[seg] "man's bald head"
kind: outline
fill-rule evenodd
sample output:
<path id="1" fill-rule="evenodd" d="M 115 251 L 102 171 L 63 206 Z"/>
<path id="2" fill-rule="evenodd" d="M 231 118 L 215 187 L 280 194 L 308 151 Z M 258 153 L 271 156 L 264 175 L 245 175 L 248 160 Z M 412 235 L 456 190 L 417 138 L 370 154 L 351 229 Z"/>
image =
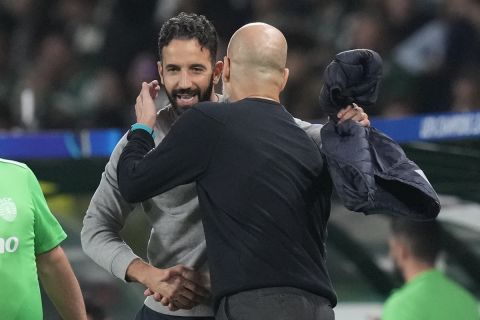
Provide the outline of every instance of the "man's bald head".
<path id="1" fill-rule="evenodd" d="M 285 38 L 281 31 L 270 25 L 263 23 L 251 23 L 242 27 L 235 32 L 231 38 L 227 50 L 227 55 L 224 61 L 223 81 L 224 87 L 224 95 L 233 101 L 253 96 L 266 98 L 279 101 L 279 96 L 287 81 L 289 72 L 286 67 L 287 51 L 287 43 Z"/>
<path id="2" fill-rule="evenodd" d="M 227 56 L 231 59 L 233 64 L 237 64 L 246 69 L 253 69 L 260 72 L 283 72 L 286 64 L 287 54 L 287 42 L 281 31 L 270 25 L 263 23 L 250 23 L 237 30 L 231 38 L 227 50 Z"/>

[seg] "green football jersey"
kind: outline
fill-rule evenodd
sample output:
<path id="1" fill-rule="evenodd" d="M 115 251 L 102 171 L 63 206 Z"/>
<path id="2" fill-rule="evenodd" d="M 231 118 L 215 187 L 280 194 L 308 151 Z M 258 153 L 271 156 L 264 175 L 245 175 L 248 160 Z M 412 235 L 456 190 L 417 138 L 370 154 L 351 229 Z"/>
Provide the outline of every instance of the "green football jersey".
<path id="1" fill-rule="evenodd" d="M 419 274 L 397 291 L 386 301 L 382 316 L 382 320 L 478 320 L 479 316 L 478 307 L 475 299 L 471 294 L 437 270 L 431 270 Z"/>
<path id="2" fill-rule="evenodd" d="M 5 320 L 24 319 L 43 319 L 42 306 L 36 264 L 36 256 L 49 251 L 59 245 L 67 236 L 49 209 L 38 182 L 34 174 L 26 165 L 12 161 L 0 159 L 0 318 Z"/>

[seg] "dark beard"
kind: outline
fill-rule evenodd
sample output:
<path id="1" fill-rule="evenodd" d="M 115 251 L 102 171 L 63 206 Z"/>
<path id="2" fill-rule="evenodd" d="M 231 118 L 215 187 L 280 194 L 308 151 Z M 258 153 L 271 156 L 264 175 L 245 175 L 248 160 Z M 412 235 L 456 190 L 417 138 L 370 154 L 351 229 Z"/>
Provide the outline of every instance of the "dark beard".
<path id="1" fill-rule="evenodd" d="M 165 91 L 169 101 L 176 112 L 180 114 L 187 110 L 190 107 L 179 107 L 176 102 L 175 96 L 182 94 L 195 95 L 199 97 L 199 102 L 210 101 L 211 96 L 213 89 L 213 74 L 209 85 L 203 93 L 198 88 L 194 89 L 180 89 L 172 90 L 172 92 Z"/>

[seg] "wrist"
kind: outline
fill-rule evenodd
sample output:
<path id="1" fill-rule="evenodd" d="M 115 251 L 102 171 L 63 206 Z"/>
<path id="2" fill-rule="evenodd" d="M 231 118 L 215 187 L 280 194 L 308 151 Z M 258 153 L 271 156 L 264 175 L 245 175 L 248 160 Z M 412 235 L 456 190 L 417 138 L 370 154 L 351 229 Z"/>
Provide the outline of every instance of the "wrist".
<path id="1" fill-rule="evenodd" d="M 153 125 L 152 127 L 144 123 L 139 123 L 137 122 L 131 126 L 131 131 L 140 130 L 144 130 L 148 132 L 154 139 L 156 135 L 156 133 L 154 132 Z"/>
<path id="2" fill-rule="evenodd" d="M 126 271 L 126 277 L 125 277 L 127 282 L 137 282 L 143 284 L 147 286 L 145 283 L 148 278 L 148 274 L 150 270 L 151 266 L 142 260 L 138 258 L 136 258 L 131 262 Z"/>

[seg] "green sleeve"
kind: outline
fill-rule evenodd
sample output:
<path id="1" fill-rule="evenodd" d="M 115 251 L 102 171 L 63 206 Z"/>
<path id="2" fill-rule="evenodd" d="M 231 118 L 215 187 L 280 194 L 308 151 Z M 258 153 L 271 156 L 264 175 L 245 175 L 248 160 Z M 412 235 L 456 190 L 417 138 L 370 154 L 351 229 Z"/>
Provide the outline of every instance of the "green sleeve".
<path id="1" fill-rule="evenodd" d="M 49 251 L 59 245 L 67 236 L 66 234 L 57 220 L 53 215 L 49 209 L 39 184 L 35 176 L 31 170 L 29 170 L 28 179 L 34 213 L 35 250 L 35 254 L 38 255 Z"/>

